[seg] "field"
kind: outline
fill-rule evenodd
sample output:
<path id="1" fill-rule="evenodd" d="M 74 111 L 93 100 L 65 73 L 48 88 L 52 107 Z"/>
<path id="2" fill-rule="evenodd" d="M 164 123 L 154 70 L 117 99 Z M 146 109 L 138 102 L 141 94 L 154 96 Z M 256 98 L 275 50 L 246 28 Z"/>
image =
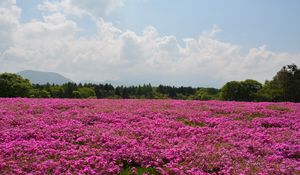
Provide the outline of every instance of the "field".
<path id="1" fill-rule="evenodd" d="M 0 99 L 0 174 L 124 174 L 172 174 L 176 175 L 185 174 L 300 174 L 300 104 L 290 103 L 257 103 L 235 102 L 205 101 L 148 100 L 98 100 L 94 99 L 84 100 L 40 99 Z"/>

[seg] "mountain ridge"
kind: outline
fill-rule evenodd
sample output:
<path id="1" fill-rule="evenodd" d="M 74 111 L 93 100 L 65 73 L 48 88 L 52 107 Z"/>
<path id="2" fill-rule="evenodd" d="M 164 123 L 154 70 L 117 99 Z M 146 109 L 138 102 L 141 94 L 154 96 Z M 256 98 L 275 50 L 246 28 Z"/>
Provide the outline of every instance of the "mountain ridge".
<path id="1" fill-rule="evenodd" d="M 31 70 L 26 70 L 15 73 L 25 78 L 30 80 L 32 84 L 48 84 L 46 83 L 61 85 L 65 83 L 72 82 L 73 82 L 71 79 L 67 78 L 64 76 L 58 73 L 54 72 L 46 72 Z"/>

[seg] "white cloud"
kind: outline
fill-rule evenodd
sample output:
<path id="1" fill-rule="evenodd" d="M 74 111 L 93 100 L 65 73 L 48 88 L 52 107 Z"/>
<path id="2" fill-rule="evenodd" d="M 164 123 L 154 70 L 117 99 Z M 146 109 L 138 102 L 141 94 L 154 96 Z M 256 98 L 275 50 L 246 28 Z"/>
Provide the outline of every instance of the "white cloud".
<path id="1" fill-rule="evenodd" d="M 250 49 L 245 55 L 241 53 L 239 46 L 218 40 L 217 33 L 222 30 L 215 25 L 210 31 L 203 32 L 198 38 L 186 38 L 181 46 L 175 36 L 161 36 L 155 28 L 150 26 L 145 28 L 143 34 L 139 35 L 131 31 L 123 31 L 117 28 L 111 23 L 105 21 L 101 18 L 93 18 L 98 30 L 94 35 L 87 37 L 83 36 L 79 37 L 75 34 L 80 30 L 76 21 L 70 19 L 64 10 L 58 10 L 63 2 L 70 5 L 71 1 L 64 0 L 51 2 L 52 6 L 48 5 L 52 12 L 45 15 L 42 20 L 34 20 L 21 24 L 19 18 L 21 11 L 12 0 L 0 5 L 0 36 L 2 53 L 0 57 L 0 71 L 17 71 L 28 69 L 47 71 L 54 71 L 65 75 L 74 80 L 121 80 L 142 83 L 159 83 L 180 85 L 219 86 L 230 80 L 239 80 L 250 78 L 262 81 L 270 78 L 284 65 L 292 63 L 300 64 L 300 54 L 279 53 L 268 50 L 265 46 Z M 94 11 L 87 8 L 88 4 L 81 4 L 74 10 Z M 76 6 L 67 6 L 70 12 Z M 117 4 L 122 1 L 111 1 Z"/>
<path id="2" fill-rule="evenodd" d="M 19 18 L 21 13 L 21 9 L 16 6 L 16 4 L 15 0 L 4 0 L 0 1 L 0 54 L 12 44 L 12 34 L 19 24 Z"/>
<path id="3" fill-rule="evenodd" d="M 59 1 L 47 0 L 40 5 L 39 4 L 39 9 L 48 12 L 62 12 L 69 15 L 77 15 L 75 16 L 89 15 L 95 17 L 101 17 L 109 14 L 114 10 L 119 7 L 123 5 L 123 0 L 71 0 L 63 0 Z"/>
<path id="4" fill-rule="evenodd" d="M 218 33 L 222 31 L 220 27 L 216 25 L 213 25 L 212 29 L 208 31 L 204 31 L 202 34 L 203 36 L 210 37 L 215 37 Z"/>

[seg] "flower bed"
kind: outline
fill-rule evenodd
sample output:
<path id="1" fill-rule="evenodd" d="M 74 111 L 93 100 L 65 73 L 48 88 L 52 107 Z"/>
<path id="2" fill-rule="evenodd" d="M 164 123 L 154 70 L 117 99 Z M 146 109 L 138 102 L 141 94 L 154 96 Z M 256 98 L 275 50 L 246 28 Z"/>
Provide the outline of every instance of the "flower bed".
<path id="1" fill-rule="evenodd" d="M 203 101 L 151 100 L 100 100 L 92 99 L 84 100 L 50 99 L 0 99 L 0 174 L 140 174 L 144 173 L 153 174 L 260 174 L 300 174 L 300 104 L 288 103 L 257 103 L 235 102 Z"/>

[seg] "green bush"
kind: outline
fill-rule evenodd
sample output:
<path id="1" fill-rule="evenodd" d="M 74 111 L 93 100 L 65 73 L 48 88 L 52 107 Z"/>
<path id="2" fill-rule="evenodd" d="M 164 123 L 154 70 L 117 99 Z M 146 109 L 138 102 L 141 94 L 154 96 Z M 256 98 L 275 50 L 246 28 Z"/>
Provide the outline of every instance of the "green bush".
<path id="1" fill-rule="evenodd" d="M 32 86 L 29 80 L 27 79 L 25 79 L 18 75 L 10 73 L 2 73 L 4 74 L 0 74 L 0 97 L 30 97 L 30 92 L 32 88 Z"/>

